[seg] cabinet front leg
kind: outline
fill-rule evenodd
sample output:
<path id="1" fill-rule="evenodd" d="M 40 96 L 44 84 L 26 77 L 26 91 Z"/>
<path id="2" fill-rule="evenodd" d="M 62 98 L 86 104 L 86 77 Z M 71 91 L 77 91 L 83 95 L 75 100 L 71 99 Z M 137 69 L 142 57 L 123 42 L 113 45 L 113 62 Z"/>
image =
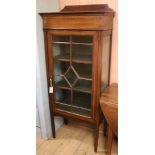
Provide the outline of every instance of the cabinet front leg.
<path id="1" fill-rule="evenodd" d="M 53 138 L 57 137 L 56 136 L 55 132 L 55 128 L 54 115 L 52 113 L 51 117 L 51 121 L 52 129 Z"/>
<path id="2" fill-rule="evenodd" d="M 65 125 L 68 125 L 68 121 L 65 117 L 64 120 Z"/>
<path id="3" fill-rule="evenodd" d="M 97 152 L 98 144 L 99 130 L 99 124 L 98 122 L 95 126 L 94 131 L 94 151 Z"/>

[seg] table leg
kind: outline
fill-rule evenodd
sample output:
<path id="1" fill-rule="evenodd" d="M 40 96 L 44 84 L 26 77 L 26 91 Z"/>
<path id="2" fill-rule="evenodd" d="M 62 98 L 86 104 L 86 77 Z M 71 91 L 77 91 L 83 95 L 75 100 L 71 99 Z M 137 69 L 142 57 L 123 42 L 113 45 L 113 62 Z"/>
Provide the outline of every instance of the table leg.
<path id="1" fill-rule="evenodd" d="M 108 138 L 107 147 L 107 151 L 108 155 L 111 155 L 112 144 L 113 140 L 113 133 L 110 127 L 108 125 Z"/>

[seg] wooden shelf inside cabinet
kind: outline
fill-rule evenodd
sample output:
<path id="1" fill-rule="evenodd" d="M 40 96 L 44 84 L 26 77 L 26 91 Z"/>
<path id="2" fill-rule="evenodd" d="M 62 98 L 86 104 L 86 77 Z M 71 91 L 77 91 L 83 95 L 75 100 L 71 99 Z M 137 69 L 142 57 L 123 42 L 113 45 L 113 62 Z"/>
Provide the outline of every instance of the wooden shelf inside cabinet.
<path id="1" fill-rule="evenodd" d="M 65 104 L 68 102 L 64 101 L 60 101 L 62 102 L 56 102 L 56 104 L 58 104 L 61 110 L 61 107 L 68 107 L 66 110 L 64 108 L 65 112 L 68 108 L 69 109 L 69 107 L 71 107 L 78 109 L 82 109 L 82 110 L 91 112 L 91 109 L 90 108 L 86 108 L 81 106 L 76 106 L 77 102 L 75 105 L 75 103 L 71 104 Z M 68 111 L 72 111 L 72 109 L 71 109 Z M 82 99 L 81 101 L 83 101 Z M 80 101 L 80 103 L 81 103 L 81 102 Z M 62 108 L 62 110 L 63 110 L 63 109 Z"/>
<path id="2" fill-rule="evenodd" d="M 86 110 L 78 108 L 73 107 L 73 113 L 78 114 L 82 116 L 86 116 L 91 118 L 91 111 Z"/>
<path id="3" fill-rule="evenodd" d="M 56 103 L 63 105 L 70 106 L 70 100 L 68 98 L 64 98 L 66 99 L 56 101 Z"/>
<path id="4" fill-rule="evenodd" d="M 61 110 L 67 112 L 71 112 L 71 106 L 69 104 L 65 104 L 60 102 L 56 102 L 55 107 L 57 108 L 55 109 Z"/>
<path id="5" fill-rule="evenodd" d="M 86 116 L 89 117 L 91 116 L 91 109 L 82 107 L 83 106 L 79 107 L 81 106 L 76 106 L 74 102 L 74 104 L 66 104 L 63 102 L 64 103 L 60 102 L 56 102 L 56 108 L 59 110 L 63 110 L 61 111 L 73 113 Z"/>
<path id="6" fill-rule="evenodd" d="M 54 56 L 54 60 L 68 62 L 70 62 L 70 58 L 69 55 L 56 55 L 58 56 Z"/>
<path id="7" fill-rule="evenodd" d="M 92 82 L 90 81 L 83 80 L 79 80 L 75 86 L 73 87 L 73 91 L 77 91 L 85 93 L 87 93 L 91 94 L 92 92 Z"/>
<path id="8" fill-rule="evenodd" d="M 75 85 L 74 87 L 73 85 L 73 91 L 84 92 L 82 93 L 87 93 L 91 94 L 92 92 L 92 86 L 90 85 L 92 85 L 91 81 L 79 80 Z M 54 84 L 55 86 L 56 87 L 69 90 L 71 89 L 65 80 L 60 80 L 62 81 L 57 82 Z"/>
<path id="9" fill-rule="evenodd" d="M 55 86 L 56 87 L 64 89 L 70 90 L 70 88 L 68 84 L 65 80 L 60 80 L 62 81 L 57 82 L 54 84 Z"/>
<path id="10" fill-rule="evenodd" d="M 79 107 L 73 106 L 66 104 L 64 104 L 56 102 L 56 109 L 62 111 L 71 113 L 79 115 L 83 116 L 82 115 L 89 117 L 91 116 L 91 110 L 89 109 L 87 109 Z"/>
<path id="11" fill-rule="evenodd" d="M 80 55 L 75 55 L 77 56 L 73 56 L 72 61 L 72 62 L 77 63 L 90 64 L 92 64 L 92 59 L 91 55 L 86 56 Z"/>
<path id="12" fill-rule="evenodd" d="M 91 56 L 87 56 L 78 55 L 74 56 L 73 55 L 72 62 L 76 63 L 91 64 L 92 64 L 92 60 Z M 54 57 L 54 60 L 65 61 L 66 62 L 70 62 L 70 58 L 69 55 L 58 55 Z"/>
<path id="13" fill-rule="evenodd" d="M 75 45 L 81 45 L 92 46 L 94 44 L 92 43 L 86 43 L 78 42 L 80 43 L 72 42 L 56 42 L 54 41 L 51 43 L 56 44 L 63 44 L 72 45 L 70 44 Z"/>

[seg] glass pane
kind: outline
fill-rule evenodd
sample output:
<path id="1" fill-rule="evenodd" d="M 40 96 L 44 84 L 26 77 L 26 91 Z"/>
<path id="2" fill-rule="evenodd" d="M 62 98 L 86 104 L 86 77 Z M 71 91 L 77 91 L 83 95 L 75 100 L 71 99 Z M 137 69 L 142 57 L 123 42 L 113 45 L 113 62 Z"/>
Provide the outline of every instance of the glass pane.
<path id="1" fill-rule="evenodd" d="M 65 90 L 60 88 L 56 88 L 55 91 L 54 95 L 55 93 L 55 101 L 59 103 L 66 104 L 71 104 L 70 97 L 71 99 L 71 95 L 70 90 Z"/>
<path id="2" fill-rule="evenodd" d="M 53 55 L 56 60 L 69 61 L 70 61 L 70 46 L 66 44 L 53 44 Z"/>
<path id="3" fill-rule="evenodd" d="M 73 105 L 77 106 L 78 107 L 86 108 L 87 109 L 91 109 L 91 94 L 82 93 L 80 92 L 75 92 L 74 90 L 73 95 Z"/>
<path id="4" fill-rule="evenodd" d="M 64 75 L 67 70 L 68 69 L 70 64 L 68 62 L 58 61 L 54 61 L 54 74 L 57 75 Z"/>
<path id="5" fill-rule="evenodd" d="M 54 69 L 53 67 L 54 74 L 54 78 L 53 83 L 54 89 L 55 107 L 56 109 L 70 112 L 74 114 L 78 114 L 91 117 L 91 113 L 92 113 L 91 109 L 92 91 L 92 65 L 93 37 L 91 36 L 77 36 L 75 35 L 71 36 L 57 35 L 53 35 L 51 38 L 53 42 L 52 43 L 52 51 L 54 63 Z M 78 79 L 78 75 L 80 76 L 79 77 L 84 79 Z M 71 37 L 73 43 L 71 46 L 71 42 Z"/>
<path id="6" fill-rule="evenodd" d="M 70 37 L 68 36 L 63 36 L 53 35 L 52 37 L 52 41 L 57 42 L 70 42 Z"/>
<path id="7" fill-rule="evenodd" d="M 54 84 L 56 88 L 57 87 L 64 89 L 70 89 L 70 86 L 64 78 L 65 77 L 59 76 L 55 76 L 54 80 Z"/>
<path id="8" fill-rule="evenodd" d="M 70 112 L 71 111 L 71 107 L 69 105 L 57 103 L 55 104 L 56 106 L 55 105 L 56 109 L 65 111 L 68 112 L 66 111 Z"/>
<path id="9" fill-rule="evenodd" d="M 92 43 L 93 41 L 93 40 L 92 36 L 72 36 L 72 42 L 79 43 Z"/>
<path id="10" fill-rule="evenodd" d="M 73 91 L 73 103 L 72 112 L 78 114 L 86 116 L 89 116 L 90 118 L 91 114 L 91 94 L 84 93 Z"/>
<path id="11" fill-rule="evenodd" d="M 92 65 L 90 64 L 74 63 L 73 62 L 73 66 L 76 71 L 80 77 L 87 78 L 91 79 L 92 77 Z"/>
<path id="12" fill-rule="evenodd" d="M 91 95 L 92 91 L 92 81 L 83 80 L 79 80 L 75 85 L 73 88 L 74 91 L 85 92 L 86 93 L 90 93 Z"/>
<path id="13" fill-rule="evenodd" d="M 82 45 L 73 45 L 72 48 L 72 57 L 73 61 L 72 59 L 73 62 L 90 63 L 92 62 L 92 46 Z"/>
<path id="14" fill-rule="evenodd" d="M 71 97 L 71 92 L 68 90 L 67 90 L 56 88 L 55 93 L 55 103 L 56 101 L 55 105 L 56 109 L 57 109 L 65 111 L 70 111 L 71 109 L 71 104 L 70 106 L 71 102 L 71 99 L 70 101 Z"/>

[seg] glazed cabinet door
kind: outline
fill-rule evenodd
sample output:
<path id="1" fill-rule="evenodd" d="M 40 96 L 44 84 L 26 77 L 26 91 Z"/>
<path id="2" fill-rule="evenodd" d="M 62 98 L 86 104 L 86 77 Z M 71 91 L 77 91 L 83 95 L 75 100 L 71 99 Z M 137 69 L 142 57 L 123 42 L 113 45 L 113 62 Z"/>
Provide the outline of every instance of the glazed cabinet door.
<path id="1" fill-rule="evenodd" d="M 97 54 L 95 52 L 97 48 L 96 46 L 97 36 L 95 31 L 81 31 L 49 30 L 47 34 L 48 50 L 48 70 L 49 80 L 50 86 L 53 87 L 53 92 L 50 93 L 51 97 L 52 111 L 56 113 L 56 112 L 63 113 L 88 119 L 94 119 L 94 112 L 95 102 L 96 96 L 95 91 L 96 69 Z"/>

